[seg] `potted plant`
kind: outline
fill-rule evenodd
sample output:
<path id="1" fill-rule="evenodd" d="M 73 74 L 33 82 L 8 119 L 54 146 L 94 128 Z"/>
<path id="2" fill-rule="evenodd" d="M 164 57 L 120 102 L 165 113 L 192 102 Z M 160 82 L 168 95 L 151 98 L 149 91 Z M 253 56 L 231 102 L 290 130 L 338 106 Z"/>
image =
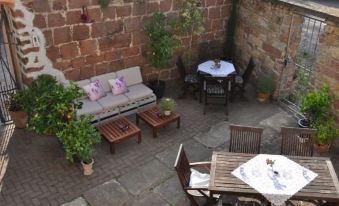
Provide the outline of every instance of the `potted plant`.
<path id="1" fill-rule="evenodd" d="M 328 152 L 331 144 L 338 136 L 339 135 L 339 131 L 336 127 L 335 122 L 333 118 L 329 118 L 329 119 L 322 121 L 321 121 L 314 127 L 317 129 L 315 145 L 316 150 L 321 154 L 321 153 L 325 153 Z"/>
<path id="2" fill-rule="evenodd" d="M 324 85 L 320 90 L 315 90 L 307 92 L 301 99 L 300 110 L 303 114 L 306 117 L 299 120 L 298 123 L 300 127 L 308 127 L 316 124 L 319 120 L 323 119 L 329 115 L 330 111 L 331 104 L 334 102 L 334 97 L 330 92 L 329 86 L 328 85 Z"/>
<path id="3" fill-rule="evenodd" d="M 256 87 L 257 91 L 257 100 L 260 102 L 267 102 L 273 92 L 275 88 L 275 83 L 272 75 L 268 74 L 260 74 L 258 78 L 257 79 Z"/>
<path id="4" fill-rule="evenodd" d="M 160 12 L 154 13 L 150 22 L 145 26 L 145 30 L 148 37 L 150 41 L 150 45 L 151 51 L 148 56 L 149 56 L 152 66 L 160 70 L 165 68 L 169 66 L 171 58 L 173 55 L 174 51 L 177 46 L 177 42 L 174 40 L 173 35 L 169 31 L 169 27 L 168 23 L 164 14 Z M 159 79 L 160 73 L 159 71 L 157 75 L 157 80 L 150 82 L 150 87 L 156 95 L 158 99 L 162 98 L 165 90 L 165 82 Z"/>
<path id="5" fill-rule="evenodd" d="M 101 139 L 100 134 L 96 130 L 90 123 L 91 116 L 81 117 L 79 120 L 73 120 L 65 124 L 63 129 L 57 133 L 57 136 L 62 143 L 66 154 L 66 159 L 70 161 L 70 162 L 74 162 L 74 157 L 78 157 L 82 161 L 83 169 L 83 175 L 89 175 L 93 173 L 92 167 L 94 162 L 93 157 L 93 145 L 100 143 Z"/>
<path id="6" fill-rule="evenodd" d="M 21 129 L 26 128 L 28 116 L 26 111 L 25 110 L 26 104 L 27 90 L 18 90 L 20 91 L 16 91 L 16 93 L 11 94 L 7 103 L 9 113 L 14 124 L 16 128 L 17 128 Z"/>
<path id="7" fill-rule="evenodd" d="M 176 103 L 174 99 L 170 98 L 162 98 L 160 102 L 159 101 L 159 106 L 162 111 L 163 111 L 165 116 L 169 116 L 171 113 L 176 107 Z"/>

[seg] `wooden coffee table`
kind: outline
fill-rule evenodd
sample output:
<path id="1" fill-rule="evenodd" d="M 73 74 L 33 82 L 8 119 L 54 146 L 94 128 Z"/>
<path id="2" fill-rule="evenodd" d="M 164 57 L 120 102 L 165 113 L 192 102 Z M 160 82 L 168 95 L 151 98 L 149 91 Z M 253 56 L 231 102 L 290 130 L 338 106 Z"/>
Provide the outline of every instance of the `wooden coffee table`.
<path id="1" fill-rule="evenodd" d="M 153 130 L 153 137 L 156 138 L 157 136 L 158 129 L 162 127 L 166 126 L 173 122 L 177 121 L 177 128 L 180 128 L 180 116 L 178 113 L 172 112 L 171 111 L 171 115 L 167 116 L 163 115 L 164 116 L 158 116 L 159 113 L 161 113 L 160 109 L 157 106 L 153 107 L 152 107 L 144 111 L 136 113 L 136 124 L 139 125 L 139 119 L 141 119 L 150 126 Z"/>
<path id="2" fill-rule="evenodd" d="M 110 150 L 111 154 L 114 154 L 115 152 L 114 144 L 130 137 L 136 136 L 138 144 L 142 143 L 141 142 L 141 131 L 136 125 L 131 122 L 125 117 L 119 117 L 119 118 L 99 125 L 96 127 L 99 132 L 110 144 Z M 124 129 L 120 127 L 127 125 L 129 127 Z"/>

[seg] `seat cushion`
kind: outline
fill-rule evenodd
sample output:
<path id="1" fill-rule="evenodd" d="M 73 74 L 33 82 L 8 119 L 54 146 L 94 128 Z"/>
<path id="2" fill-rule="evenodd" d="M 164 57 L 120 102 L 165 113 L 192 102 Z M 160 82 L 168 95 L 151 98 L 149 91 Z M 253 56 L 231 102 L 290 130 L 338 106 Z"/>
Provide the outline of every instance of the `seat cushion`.
<path id="1" fill-rule="evenodd" d="M 221 95 L 225 93 L 224 89 L 223 89 L 222 85 L 208 85 L 207 88 L 207 90 L 206 90 L 208 94 L 214 94 L 218 95 L 219 94 Z"/>
<path id="2" fill-rule="evenodd" d="M 130 101 L 136 101 L 149 96 L 153 94 L 153 91 L 149 88 L 143 84 L 136 84 L 138 85 L 129 86 L 128 88 L 128 92 L 124 93 L 125 97 L 126 95 Z"/>
<path id="3" fill-rule="evenodd" d="M 79 88 L 80 86 L 81 90 L 82 92 L 83 90 L 84 94 L 80 99 L 85 99 L 87 98 L 87 94 L 86 93 L 83 89 L 83 87 L 90 84 L 90 80 L 88 79 L 85 80 L 77 81 L 74 83 L 78 85 Z"/>
<path id="4" fill-rule="evenodd" d="M 204 193 L 208 196 L 209 196 L 209 191 L 207 190 L 209 185 L 210 175 L 205 173 L 202 173 L 194 169 L 191 169 L 191 172 L 189 186 L 192 188 L 206 188 L 206 191 L 201 191 Z M 203 196 L 199 191 L 195 190 L 188 190 L 187 192 L 193 196 Z M 219 195 L 215 195 L 212 197 L 216 198 L 219 198 Z"/>
<path id="5" fill-rule="evenodd" d="M 134 85 L 142 83 L 142 78 L 140 70 L 140 67 L 136 66 L 138 67 L 133 67 L 125 69 L 116 72 L 118 78 L 119 77 L 123 76 L 125 79 L 127 87 L 128 86 Z"/>
<path id="6" fill-rule="evenodd" d="M 100 113 L 103 109 L 103 107 L 98 103 L 94 101 L 90 101 L 89 99 L 84 99 L 79 101 L 83 103 L 82 108 L 77 110 L 77 115 L 78 117 L 83 115 L 87 115 Z"/>
<path id="7" fill-rule="evenodd" d="M 129 99 L 125 96 L 121 94 L 122 95 L 114 95 L 111 93 L 107 93 L 107 95 L 106 96 L 99 99 L 98 102 L 104 109 L 108 109 L 112 108 L 128 103 Z"/>
<path id="8" fill-rule="evenodd" d="M 116 77 L 116 73 L 115 72 L 111 72 L 111 73 L 104 74 L 92 77 L 90 80 L 92 81 L 90 82 L 94 82 L 95 80 L 99 80 L 101 83 L 103 87 L 105 92 L 110 92 L 111 90 L 111 88 L 109 84 L 108 80 L 113 79 L 117 78 Z"/>
<path id="9" fill-rule="evenodd" d="M 193 84 L 198 83 L 198 79 L 197 75 L 193 74 L 188 74 L 187 76 L 186 74 L 184 81 L 188 83 L 192 83 Z"/>

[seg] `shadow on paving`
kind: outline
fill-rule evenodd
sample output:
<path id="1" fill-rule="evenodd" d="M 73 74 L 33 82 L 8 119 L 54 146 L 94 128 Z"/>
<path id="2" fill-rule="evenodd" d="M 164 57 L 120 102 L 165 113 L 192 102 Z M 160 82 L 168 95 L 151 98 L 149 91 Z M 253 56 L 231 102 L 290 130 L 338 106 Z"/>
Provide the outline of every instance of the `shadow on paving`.
<path id="1" fill-rule="evenodd" d="M 23 130 L 15 130 L 7 150 L 9 157 L 7 171 L 4 178 L 2 192 L 0 196 L 0 203 L 7 206 L 16 205 L 59 205 L 65 203 L 64 206 L 129 205 L 190 205 L 182 190 L 173 167 L 179 145 L 183 143 L 190 161 L 201 161 L 210 160 L 212 152 L 216 150 L 227 150 L 229 142 L 228 124 L 239 124 L 265 127 L 262 143 L 262 153 L 277 153 L 280 143 L 280 126 L 296 126 L 293 118 L 276 104 L 260 104 L 255 101 L 253 93 L 248 93 L 248 101 L 236 100 L 229 105 L 229 117 L 227 122 L 222 107 L 209 106 L 206 115 L 202 114 L 203 106 L 196 100 L 189 98 L 176 100 L 178 105 L 177 111 L 181 114 L 182 123 L 181 128 L 177 129 L 175 123 L 160 130 L 158 138 L 153 138 L 150 127 L 141 122 L 140 126 L 142 133 L 142 142 L 139 146 L 134 138 L 116 144 L 116 155 L 109 154 L 109 144 L 105 141 L 95 147 L 96 152 L 94 168 L 95 172 L 92 176 L 88 177 L 83 176 L 79 163 L 71 164 L 65 160 L 62 148 L 55 137 L 49 136 L 42 136 Z M 128 117 L 131 121 L 135 122 L 135 114 Z M 170 90 L 174 97 L 179 91 Z M 334 163 L 339 162 L 335 159 Z"/>

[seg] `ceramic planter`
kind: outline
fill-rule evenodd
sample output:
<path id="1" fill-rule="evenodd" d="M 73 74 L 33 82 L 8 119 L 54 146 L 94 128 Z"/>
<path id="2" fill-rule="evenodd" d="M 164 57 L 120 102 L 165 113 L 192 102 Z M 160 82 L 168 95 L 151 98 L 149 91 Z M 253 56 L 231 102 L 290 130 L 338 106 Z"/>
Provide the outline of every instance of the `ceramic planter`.
<path id="1" fill-rule="evenodd" d="M 83 167 L 83 173 L 85 176 L 89 176 L 89 175 L 93 174 L 93 168 L 94 160 L 92 159 L 91 163 L 87 164 L 85 164 L 82 160 L 81 163 Z"/>
<path id="2" fill-rule="evenodd" d="M 259 102 L 263 103 L 268 102 L 270 95 L 270 93 L 262 93 L 258 92 L 256 97 Z"/>
<path id="3" fill-rule="evenodd" d="M 12 119 L 14 124 L 16 128 L 22 129 L 26 128 L 27 120 L 28 117 L 26 112 L 20 111 L 9 111 L 11 118 Z"/>
<path id="4" fill-rule="evenodd" d="M 167 116 L 171 115 L 171 111 L 164 111 L 164 115 Z"/>

